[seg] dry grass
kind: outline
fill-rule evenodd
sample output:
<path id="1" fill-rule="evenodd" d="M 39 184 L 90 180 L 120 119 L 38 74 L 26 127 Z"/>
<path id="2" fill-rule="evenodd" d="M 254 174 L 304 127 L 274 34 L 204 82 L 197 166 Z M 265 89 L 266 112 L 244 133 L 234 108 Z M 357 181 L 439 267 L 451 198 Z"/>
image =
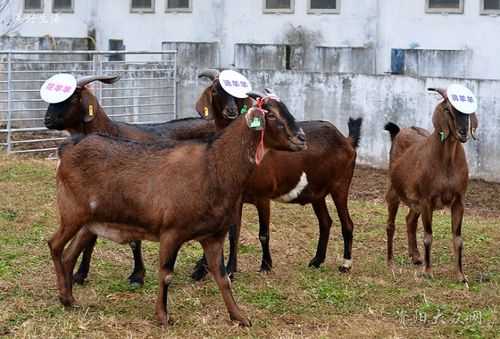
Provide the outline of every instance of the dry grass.
<path id="1" fill-rule="evenodd" d="M 127 247 L 100 240 L 96 249 L 89 281 L 84 287 L 76 287 L 75 295 L 80 306 L 67 311 L 58 303 L 53 268 L 46 242 L 57 226 L 54 202 L 54 162 L 40 160 L 0 157 L 0 336 L 27 337 L 213 337 L 408 337 L 496 337 L 500 329 L 498 311 L 500 303 L 500 249 L 500 207 L 487 212 L 468 207 L 464 226 L 465 250 L 465 268 L 470 280 L 469 291 L 453 281 L 452 254 L 448 211 L 435 214 L 433 255 L 435 266 L 434 279 L 420 278 L 419 271 L 410 265 L 406 255 L 406 243 L 402 212 L 399 218 L 396 252 L 397 270 L 394 276 L 385 267 L 385 207 L 372 183 L 380 178 L 380 172 L 356 176 L 351 211 L 355 223 L 354 266 L 350 274 L 341 274 L 336 270 L 342 251 L 340 228 L 335 216 L 327 260 L 320 270 L 306 267 L 316 248 L 317 226 L 311 206 L 274 204 L 273 208 L 271 246 L 274 262 L 274 272 L 266 275 L 257 272 L 260 260 L 260 247 L 257 237 L 257 218 L 254 208 L 246 207 L 244 215 L 243 243 L 240 254 L 240 272 L 233 286 L 238 303 L 252 319 L 253 328 L 243 329 L 230 322 L 221 297 L 212 278 L 195 284 L 188 277 L 201 250 L 198 244 L 188 243 L 179 254 L 174 283 L 170 295 L 170 310 L 175 321 L 167 330 L 159 327 L 153 316 L 157 290 L 156 271 L 158 245 L 154 243 L 145 243 L 145 259 L 148 269 L 145 287 L 138 289 L 131 288 L 126 281 L 131 265 L 131 253 Z M 485 197 L 476 191 L 470 196 L 480 195 L 484 201 L 498 201 L 498 196 Z M 365 182 L 371 194 L 363 195 L 363 186 Z M 335 214 L 333 205 L 329 202 L 330 211 Z"/>

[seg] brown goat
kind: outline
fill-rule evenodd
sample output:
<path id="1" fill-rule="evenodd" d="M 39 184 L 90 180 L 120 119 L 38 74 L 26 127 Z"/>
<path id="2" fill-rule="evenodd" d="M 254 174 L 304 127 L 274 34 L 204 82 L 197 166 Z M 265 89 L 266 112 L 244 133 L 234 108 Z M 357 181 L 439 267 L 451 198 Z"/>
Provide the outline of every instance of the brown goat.
<path id="1" fill-rule="evenodd" d="M 459 281 L 467 283 L 467 279 L 463 271 L 463 243 L 461 232 L 464 209 L 464 196 L 467 188 L 468 178 L 468 168 L 464 150 L 462 143 L 467 142 L 469 129 L 473 138 L 478 124 L 475 114 L 468 115 L 460 112 L 453 108 L 448 99 L 445 90 L 439 89 L 429 89 L 437 92 L 445 99 L 438 104 L 433 114 L 432 120 L 434 127 L 434 132 L 430 133 L 424 129 L 415 127 L 401 129 L 393 123 L 388 123 L 384 128 L 390 132 L 392 143 L 390 152 L 389 187 L 386 197 L 388 208 L 387 233 L 387 261 L 389 266 L 393 267 L 393 241 L 395 229 L 395 220 L 399 205 L 401 201 L 410 208 L 406 218 L 409 256 L 414 264 L 421 265 L 422 261 L 417 247 L 416 232 L 418 219 L 421 215 L 424 229 L 424 251 L 425 274 L 432 276 L 431 264 L 432 220 L 433 211 L 447 206 L 451 207 L 452 221 L 453 244 L 456 260 L 456 268 Z"/>
<path id="2" fill-rule="evenodd" d="M 230 282 L 221 263 L 223 245 L 232 211 L 240 200 L 244 185 L 254 169 L 268 150 L 275 149 L 290 151 L 301 151 L 305 146 L 302 131 L 297 127 L 292 116 L 273 111 L 268 113 L 258 108 L 252 108 L 246 115 L 237 119 L 211 142 L 185 142 L 174 147 L 150 146 L 94 134 L 64 145 L 60 149 L 60 164 L 57 170 L 57 202 L 60 215 L 60 227 L 48 242 L 55 268 L 60 301 L 67 306 L 74 304 L 72 292 L 72 274 L 74 265 L 79 254 L 96 234 L 120 243 L 138 239 L 145 239 L 160 242 L 159 293 L 156 306 L 156 314 L 162 325 L 168 325 L 167 296 L 178 251 L 183 243 L 192 240 L 200 241 L 208 262 L 208 266 L 220 289 L 231 318 L 244 326 L 250 326 L 249 320 L 243 316 L 235 302 L 230 289 Z M 259 121 L 260 129 L 248 128 L 255 119 Z M 63 252 L 65 246 L 72 238 L 71 245 Z"/>
<path id="3" fill-rule="evenodd" d="M 116 82 L 120 76 L 89 76 L 78 79 L 76 92 L 64 102 L 49 105 L 45 118 L 45 126 L 50 129 L 65 130 L 72 134 L 104 133 L 110 136 L 120 137 L 143 142 L 155 142 L 169 140 L 175 141 L 193 139 L 206 139 L 212 137 L 215 132 L 215 126 L 213 122 L 198 118 L 178 119 L 163 123 L 140 125 L 135 125 L 112 121 L 106 114 L 94 95 L 85 85 L 97 80 L 108 84 Z M 236 99 L 224 92 L 220 86 L 213 84 L 204 91 L 210 95 L 210 112 L 214 111 L 223 116 L 232 117 L 235 110 L 239 111 L 246 105 L 251 106 L 251 99 Z M 145 270 L 141 252 L 141 241 L 132 241 L 130 245 L 132 249 L 134 260 L 133 271 L 128 279 L 130 283 L 143 285 Z M 74 278 L 75 282 L 82 284 L 88 275 L 92 253 L 97 237 L 96 236 L 83 253 L 81 264 Z M 200 77 L 212 77 L 217 74 L 215 70 L 206 70 L 200 74 Z"/>
<path id="4" fill-rule="evenodd" d="M 260 271 L 272 270 L 272 260 L 269 247 L 270 201 L 274 200 L 287 203 L 312 204 L 319 223 L 319 239 L 315 257 L 310 261 L 309 266 L 319 267 L 325 260 L 328 241 L 332 221 L 328 212 L 325 197 L 330 194 L 336 206 L 342 229 L 344 244 L 343 262 L 338 269 L 343 272 L 349 271 L 352 265 L 352 253 L 353 225 L 348 208 L 348 195 L 355 165 L 356 151 L 360 137 L 361 119 L 349 120 L 349 138 L 344 137 L 330 122 L 317 121 L 298 122 L 298 126 L 302 128 L 307 136 L 307 150 L 294 153 L 282 152 L 274 150 L 269 151 L 261 166 L 257 167 L 251 176 L 243 194 L 243 202 L 255 205 L 259 216 L 259 239 L 261 243 L 263 254 Z M 227 269 L 231 274 L 237 271 L 237 257 L 241 220 L 242 204 L 236 212 L 235 225 L 229 232 L 230 251 Z M 261 100 L 263 109 L 288 112 L 286 105 L 274 95 L 268 96 L 253 94 L 255 100 Z M 207 273 L 205 260 L 201 259 L 196 266 L 192 276 L 197 281 Z M 220 115 L 213 115 L 217 126 L 228 125 L 227 119 Z M 208 99 L 204 93 L 198 101 L 197 107 L 201 107 Z"/>

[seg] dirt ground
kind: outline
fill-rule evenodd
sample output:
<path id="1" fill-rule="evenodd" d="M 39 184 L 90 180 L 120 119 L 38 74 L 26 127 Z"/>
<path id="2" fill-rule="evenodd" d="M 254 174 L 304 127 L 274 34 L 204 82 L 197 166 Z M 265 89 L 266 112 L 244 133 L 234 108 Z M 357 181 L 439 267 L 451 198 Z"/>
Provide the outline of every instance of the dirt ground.
<path id="1" fill-rule="evenodd" d="M 354 175 L 350 195 L 351 199 L 374 200 L 383 203 L 388 183 L 387 170 L 376 169 L 364 166 L 357 166 Z M 474 179 L 469 181 L 465 202 L 466 210 L 484 215 L 500 216 L 500 183 L 495 183 Z"/>
<path id="2" fill-rule="evenodd" d="M 158 290 L 158 243 L 142 242 L 147 273 L 143 288 L 130 287 L 127 280 L 132 264 L 130 248 L 100 239 L 96 247 L 87 284 L 74 288 L 77 305 L 67 310 L 58 302 L 53 265 L 46 242 L 58 227 L 58 215 L 55 205 L 55 161 L 0 155 L 0 337 L 31 338 L 196 338 L 339 338 L 496 338 L 500 332 L 500 231 L 500 209 L 498 205 L 500 185 L 472 180 L 466 201 L 467 205 L 463 234 L 465 242 L 464 265 L 470 289 L 455 281 L 454 262 L 450 231 L 450 216 L 448 211 L 435 211 L 433 222 L 434 239 L 432 250 L 434 273 L 433 279 L 422 276 L 420 267 L 413 266 L 408 259 L 403 212 L 398 215 L 395 242 L 395 271 L 388 270 L 385 262 L 386 248 L 385 221 L 387 213 L 383 199 L 386 182 L 384 171 L 361 168 L 356 169 L 350 200 L 350 212 L 355 225 L 353 248 L 353 270 L 347 274 L 338 271 L 342 258 L 342 235 L 333 203 L 328 199 L 328 207 L 333 220 L 326 260 L 320 269 L 309 268 L 307 264 L 314 255 L 318 237 L 318 225 L 311 206 L 272 203 L 270 248 L 273 256 L 273 271 L 267 275 L 259 272 L 261 250 L 258 238 L 258 218 L 254 206 L 245 206 L 239 256 L 239 270 L 232 285 L 235 298 L 254 326 L 242 329 L 229 320 L 222 298 L 214 281 L 209 277 L 200 282 L 193 282 L 190 277 L 194 265 L 202 253 L 199 243 L 186 243 L 179 254 L 169 295 L 169 307 L 173 320 L 168 328 L 160 328 L 153 314 Z M 419 224 L 418 243 L 422 252 L 422 228 Z"/>

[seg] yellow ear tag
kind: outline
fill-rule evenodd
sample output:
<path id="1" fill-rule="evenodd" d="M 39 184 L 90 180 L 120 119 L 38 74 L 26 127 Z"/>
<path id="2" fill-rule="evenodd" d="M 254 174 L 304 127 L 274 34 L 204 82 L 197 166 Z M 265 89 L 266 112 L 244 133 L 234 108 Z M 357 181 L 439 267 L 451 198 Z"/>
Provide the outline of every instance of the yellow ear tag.
<path id="1" fill-rule="evenodd" d="M 207 117 L 209 113 L 208 107 L 205 106 L 203 110 L 205 118 L 206 117 Z"/>
<path id="2" fill-rule="evenodd" d="M 89 117 L 90 116 L 94 116 L 94 112 L 93 105 L 89 105 L 88 108 Z"/>

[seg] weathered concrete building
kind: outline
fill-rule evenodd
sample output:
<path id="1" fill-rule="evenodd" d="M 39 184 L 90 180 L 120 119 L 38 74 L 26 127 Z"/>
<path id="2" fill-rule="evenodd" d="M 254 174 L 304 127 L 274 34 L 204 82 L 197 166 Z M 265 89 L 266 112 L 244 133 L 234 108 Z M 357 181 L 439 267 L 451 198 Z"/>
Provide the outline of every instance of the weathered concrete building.
<path id="1" fill-rule="evenodd" d="M 389 139 L 382 128 L 388 119 L 404 125 L 431 127 L 430 117 L 437 98 L 425 92 L 427 86 L 445 86 L 456 81 L 469 86 L 479 97 L 480 141 L 468 144 L 467 151 L 474 176 L 500 181 L 500 106 L 500 64 L 498 56 L 500 45 L 500 1 L 493 0 L 218 0 L 18 0 L 11 3 L 1 14 L 3 21 L 0 32 L 11 36 L 1 47 L 38 48 L 21 43 L 15 36 L 52 39 L 56 45 L 38 43 L 39 48 L 57 48 L 60 38 L 85 38 L 89 49 L 165 50 L 176 49 L 178 53 L 178 75 L 177 112 L 179 117 L 195 114 L 192 104 L 206 83 L 197 79 L 198 70 L 205 67 L 236 68 L 242 70 L 253 82 L 255 88 L 271 87 L 282 96 L 299 119 L 329 119 L 345 132 L 347 116 L 363 116 L 365 120 L 360 155 L 361 162 L 383 167 L 387 164 Z"/>

